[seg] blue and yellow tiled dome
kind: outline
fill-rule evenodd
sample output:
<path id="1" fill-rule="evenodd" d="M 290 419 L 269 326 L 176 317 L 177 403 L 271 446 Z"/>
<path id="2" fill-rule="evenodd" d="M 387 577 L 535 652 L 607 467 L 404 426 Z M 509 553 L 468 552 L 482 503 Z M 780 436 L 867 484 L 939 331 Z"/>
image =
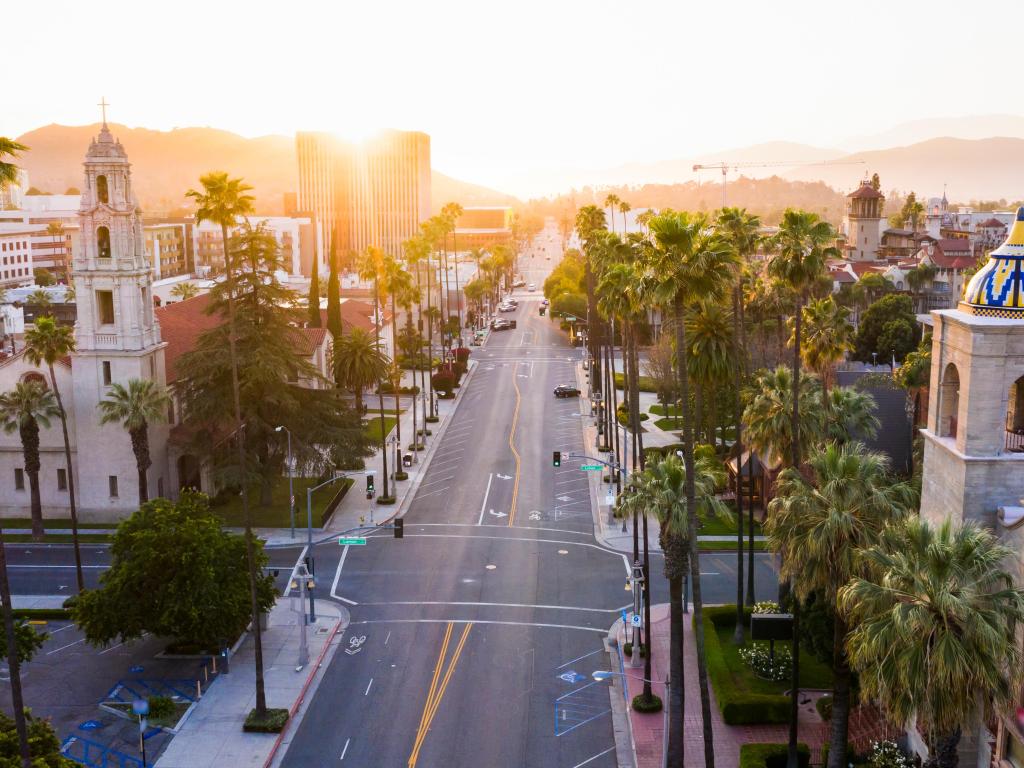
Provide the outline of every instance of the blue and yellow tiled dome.
<path id="1" fill-rule="evenodd" d="M 972 278 L 967 286 L 961 308 L 975 315 L 1007 318 L 1024 319 L 1024 207 L 1018 209 L 1013 226 L 1005 242 L 998 248 L 990 253 L 990 259 Z"/>

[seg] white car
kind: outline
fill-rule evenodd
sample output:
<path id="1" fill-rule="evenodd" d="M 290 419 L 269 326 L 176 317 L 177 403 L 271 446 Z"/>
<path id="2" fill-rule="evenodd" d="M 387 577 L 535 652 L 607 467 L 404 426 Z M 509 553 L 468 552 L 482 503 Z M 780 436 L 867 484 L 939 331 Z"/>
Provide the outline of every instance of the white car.
<path id="1" fill-rule="evenodd" d="M 527 287 L 528 291 L 532 292 L 536 291 L 536 286 L 534 283 L 530 283 Z"/>

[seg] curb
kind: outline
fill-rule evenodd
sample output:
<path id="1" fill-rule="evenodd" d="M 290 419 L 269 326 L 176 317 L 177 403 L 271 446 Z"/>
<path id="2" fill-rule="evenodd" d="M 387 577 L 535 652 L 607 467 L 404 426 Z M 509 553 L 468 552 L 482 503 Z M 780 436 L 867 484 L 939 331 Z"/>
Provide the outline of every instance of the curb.
<path id="1" fill-rule="evenodd" d="M 613 676 L 609 691 L 611 706 L 617 768 L 637 768 L 635 741 L 632 730 L 632 723 L 629 713 L 628 695 L 624 691 L 624 681 L 619 676 Z M 613 624 L 604 640 L 604 647 L 609 656 L 610 664 L 613 670 L 617 667 L 623 671 L 623 661 L 619 644 L 617 639 L 622 620 L 618 619 Z"/>

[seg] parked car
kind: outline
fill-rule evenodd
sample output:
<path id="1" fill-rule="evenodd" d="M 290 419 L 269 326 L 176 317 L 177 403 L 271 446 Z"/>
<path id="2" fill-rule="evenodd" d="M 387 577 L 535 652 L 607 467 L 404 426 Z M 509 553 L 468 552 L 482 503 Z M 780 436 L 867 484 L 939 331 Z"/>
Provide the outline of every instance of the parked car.
<path id="1" fill-rule="evenodd" d="M 512 283 L 512 288 L 517 288 L 526 286 L 526 282 L 523 280 L 517 280 Z"/>
<path id="2" fill-rule="evenodd" d="M 509 304 L 500 304 L 498 307 L 499 312 L 513 312 L 517 310 L 517 306 Z"/>
<path id="3" fill-rule="evenodd" d="M 530 283 L 527 287 L 528 291 L 532 292 L 536 291 L 536 286 L 534 283 Z"/>
<path id="4" fill-rule="evenodd" d="M 581 393 L 579 389 L 572 385 L 559 385 L 554 390 L 554 394 L 556 398 L 560 398 L 579 397 Z"/>
<path id="5" fill-rule="evenodd" d="M 492 330 L 496 331 L 509 330 L 512 328 L 512 323 L 506 320 L 502 319 L 497 319 L 492 322 Z"/>

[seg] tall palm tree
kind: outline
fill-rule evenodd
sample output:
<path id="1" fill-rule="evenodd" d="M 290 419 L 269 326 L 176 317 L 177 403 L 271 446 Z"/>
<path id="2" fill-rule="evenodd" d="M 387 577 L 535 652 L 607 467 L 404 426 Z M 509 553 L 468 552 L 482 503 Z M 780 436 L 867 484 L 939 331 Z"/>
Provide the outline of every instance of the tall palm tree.
<path id="1" fill-rule="evenodd" d="M 835 387 L 829 391 L 828 410 L 825 415 L 825 438 L 841 443 L 845 443 L 855 439 L 871 439 L 876 435 L 880 427 L 880 420 L 875 416 L 876 402 L 871 394 L 851 387 Z"/>
<path id="2" fill-rule="evenodd" d="M 423 322 L 423 289 L 421 277 L 424 271 L 424 264 L 429 265 L 430 245 L 428 240 L 421 234 L 411 238 L 403 243 L 403 253 L 408 268 L 415 273 L 415 287 L 413 291 L 417 308 L 417 332 L 422 340 Z M 422 355 L 422 341 L 417 352 L 417 367 L 420 373 L 420 380 L 419 391 L 423 393 L 427 392 L 425 379 L 426 373 L 420 359 Z M 413 444 L 419 446 L 419 437 L 416 428 L 416 396 L 413 400 L 414 434 Z M 427 358 L 428 362 L 427 369 L 432 369 L 432 350 L 428 350 Z M 426 408 L 423 412 L 424 436 L 426 435 Z M 430 286 L 428 270 L 428 278 L 426 291 L 429 302 Z"/>
<path id="3" fill-rule="evenodd" d="M 597 382 L 600 389 L 602 368 L 600 350 L 604 333 L 602 325 L 598 322 L 595 291 L 596 285 L 592 261 L 592 254 L 602 231 L 607 230 L 607 224 L 604 211 L 594 205 L 582 206 L 577 212 L 575 219 L 575 227 L 581 246 L 584 257 L 584 285 L 587 295 L 587 340 L 591 382 Z"/>
<path id="4" fill-rule="evenodd" d="M 412 289 L 412 282 L 410 274 L 404 269 L 402 263 L 392 255 L 385 255 L 383 265 L 383 276 L 385 284 L 384 293 L 390 297 L 392 316 L 392 328 L 396 328 L 398 323 L 397 306 L 398 301 L 408 295 Z M 400 446 L 401 442 L 401 429 L 398 414 L 400 407 L 400 388 L 396 386 L 394 393 L 396 416 L 396 435 Z M 414 443 L 418 437 L 414 433 L 413 439 Z M 396 467 L 396 473 L 401 468 Z M 399 376 L 401 371 L 399 367 Z"/>
<path id="5" fill-rule="evenodd" d="M 692 511 L 696 505 L 693 426 L 689 402 L 688 349 L 686 337 L 685 318 L 687 310 L 699 298 L 720 300 L 727 288 L 727 282 L 737 259 L 735 251 L 715 233 L 706 215 L 667 211 L 650 220 L 649 225 L 654 241 L 653 259 L 654 295 L 662 306 L 671 308 L 674 321 L 684 427 L 683 432 L 683 451 L 688 509 Z M 695 514 L 689 514 L 689 540 L 691 581 L 693 590 L 694 620 L 704 737 L 705 764 L 709 768 L 714 765 L 714 753 L 703 627 L 703 613 L 697 538 L 697 519 Z"/>
<path id="6" fill-rule="evenodd" d="M 462 296 L 459 285 L 458 266 L 458 255 L 456 233 L 458 219 L 462 216 L 464 209 L 459 203 L 449 202 L 443 206 L 441 214 L 445 220 L 447 231 L 451 233 L 453 240 L 454 277 L 456 290 L 457 304 L 457 315 L 459 319 L 460 337 L 460 347 L 463 324 L 462 319 Z"/>
<path id="7" fill-rule="evenodd" d="M 852 629 L 846 642 L 851 666 L 858 672 L 862 698 L 878 702 L 890 721 L 907 727 L 919 725 L 930 753 L 926 766 L 954 768 L 958 765 L 957 746 L 963 730 L 972 728 L 984 713 L 1005 714 L 1019 697 L 1023 657 L 1016 634 L 1024 618 L 1024 591 L 1014 586 L 1014 577 L 1005 566 L 1016 554 L 973 522 L 955 525 L 949 519 L 937 526 L 912 516 L 903 525 L 887 528 L 878 544 L 867 549 L 863 556 L 869 566 L 869 575 L 855 577 L 838 592 L 838 608 Z"/>
<path id="8" fill-rule="evenodd" d="M 369 246 L 359 259 L 357 269 L 360 279 L 372 281 L 374 294 L 374 330 L 376 344 L 380 346 L 380 328 L 382 324 L 382 307 L 383 301 L 386 296 L 383 292 L 386 286 L 382 285 L 386 278 L 386 256 L 380 249 L 374 246 Z M 385 428 L 383 388 L 383 376 L 377 380 L 379 405 L 381 415 L 380 426 L 380 433 L 383 478 L 382 485 L 383 498 L 389 498 L 386 437 Z"/>
<path id="9" fill-rule="evenodd" d="M 867 451 L 861 443 L 829 444 L 807 459 L 814 481 L 808 482 L 797 468 L 787 468 L 780 479 L 780 493 L 771 504 L 765 530 L 773 550 L 781 555 L 783 577 L 791 580 L 797 598 L 806 599 L 813 593 L 822 593 L 833 614 L 833 706 L 828 768 L 845 768 L 847 760 L 847 742 L 850 707 L 851 675 L 845 644 L 848 628 L 841 613 L 835 609 L 838 591 L 854 577 L 868 575 L 861 550 L 877 544 L 886 525 L 899 519 L 912 509 L 916 496 L 906 483 L 891 483 L 888 477 L 888 460 L 884 455 Z"/>
<path id="10" fill-rule="evenodd" d="M 212 171 L 200 177 L 201 190 L 190 189 L 185 194 L 196 203 L 195 222 L 211 221 L 221 227 L 227 300 L 229 354 L 236 433 L 237 458 L 239 477 L 246 477 L 246 466 L 243 424 L 241 410 L 235 319 L 235 276 L 229 252 L 229 227 L 235 226 L 239 218 L 253 213 L 254 197 L 248 193 L 253 189 L 240 178 L 232 178 L 224 171 Z M 257 718 L 265 718 L 267 709 L 264 676 L 262 630 L 260 626 L 254 537 L 252 531 L 253 521 L 247 492 L 242 492 L 241 499 L 245 529 L 246 556 L 250 590 L 250 601 L 254 639 L 254 655 L 256 679 L 256 694 L 255 711 Z"/>
<path id="11" fill-rule="evenodd" d="M 623 236 L 625 239 L 627 232 L 627 213 L 632 210 L 631 205 L 625 201 L 621 201 L 618 205 L 619 212 L 622 213 L 623 219 Z"/>
<path id="12" fill-rule="evenodd" d="M 687 472 L 685 460 L 681 461 L 674 453 L 651 463 L 642 475 L 640 486 L 660 524 L 660 539 L 665 558 L 665 574 L 669 581 L 670 593 L 670 709 L 668 765 L 683 765 L 682 725 L 685 708 L 683 666 L 683 577 L 695 556 L 690 545 L 697 526 L 697 518 L 713 516 L 727 519 L 729 515 L 726 505 L 715 497 L 715 489 L 723 479 L 721 465 L 713 459 L 702 457 L 694 462 L 692 472 Z M 713 766 L 713 757 L 708 762 L 708 750 L 714 746 L 705 727 L 705 762 Z M 700 620 L 695 615 L 695 627 Z"/>
<path id="13" fill-rule="evenodd" d="M 41 541 L 44 534 L 39 481 L 39 474 L 41 467 L 39 447 L 39 435 L 40 427 L 46 428 L 50 427 L 50 420 L 59 416 L 59 407 L 52 391 L 39 381 L 25 381 L 17 383 L 13 390 L 0 395 L 0 419 L 5 432 L 10 433 L 18 430 L 21 441 L 26 473 L 29 479 L 31 505 L 32 535 L 34 540 Z"/>
<path id="14" fill-rule="evenodd" d="M 749 260 L 756 252 L 760 239 L 760 218 L 742 209 L 734 207 L 721 209 L 716 221 L 717 230 L 736 252 L 739 262 L 735 271 L 735 285 L 733 291 L 733 339 L 738 350 L 743 350 L 733 368 L 733 417 L 735 433 L 734 452 L 737 458 L 737 466 L 742 469 L 743 446 L 741 388 L 746 369 L 746 345 L 745 324 L 743 320 L 743 282 Z M 737 613 L 734 640 L 739 644 L 744 643 L 743 580 L 744 573 L 743 550 L 743 512 L 742 471 L 737 471 L 735 481 L 735 492 L 737 508 Z M 749 509 L 749 537 L 746 603 L 751 606 L 754 602 L 754 531 L 753 504 Z"/>
<path id="15" fill-rule="evenodd" d="M 355 396 L 357 412 L 362 413 L 362 395 L 365 388 L 382 380 L 386 375 L 388 360 L 374 336 L 364 329 L 354 327 L 342 339 L 334 350 L 334 366 L 336 382 L 340 386 L 351 391 Z"/>
<path id="16" fill-rule="evenodd" d="M 686 316 L 688 344 L 689 376 L 695 383 L 695 402 L 697 406 L 697 420 L 696 441 L 714 444 L 717 437 L 717 422 L 715 405 L 709 396 L 726 384 L 731 373 L 736 368 L 734 326 L 730 312 L 719 301 L 702 300 L 695 303 Z M 705 415 L 709 416 L 710 430 L 704 431 Z"/>
<path id="17" fill-rule="evenodd" d="M 848 318 L 848 310 L 836 302 L 831 295 L 826 298 L 813 301 L 803 308 L 803 322 L 806 327 L 806 336 L 803 340 L 801 354 L 804 365 L 817 374 L 822 385 L 822 402 L 827 411 L 829 404 L 829 390 L 834 381 L 836 366 L 853 347 L 854 329 Z M 795 346 L 795 327 L 794 335 L 790 340 L 790 345 Z"/>
<path id="18" fill-rule="evenodd" d="M 611 225 L 611 230 L 614 234 L 615 229 L 614 222 L 616 207 L 620 205 L 622 201 L 615 193 L 609 193 L 604 200 L 604 206 L 608 208 L 609 212 L 609 218 Z"/>
<path id="19" fill-rule="evenodd" d="M 8 138 L 0 136 L 0 189 L 18 182 L 18 166 L 13 163 L 4 161 L 5 156 L 14 159 L 18 157 L 21 152 L 28 151 L 28 147 Z"/>
<path id="20" fill-rule="evenodd" d="M 129 434 L 137 464 L 140 506 L 149 500 L 147 472 L 151 464 L 148 433 L 148 424 L 166 421 L 171 398 L 166 389 L 151 379 L 130 379 L 125 386 L 116 382 L 111 385 L 107 397 L 98 403 L 101 424 L 117 423 L 122 425 Z"/>
<path id="21" fill-rule="evenodd" d="M 58 325 L 52 317 L 44 316 L 36 319 L 33 327 L 25 332 L 25 357 L 31 364 L 40 367 L 45 364 L 49 373 L 50 385 L 57 405 L 62 431 L 69 497 L 69 506 L 76 571 L 76 583 L 79 591 L 84 590 L 84 578 L 79 541 L 74 467 L 71 458 L 70 442 L 67 424 L 67 412 L 63 404 L 62 397 L 55 375 L 55 364 L 60 360 L 70 355 L 75 349 L 74 333 L 71 327 Z"/>
<path id="22" fill-rule="evenodd" d="M 54 254 L 56 257 L 56 246 L 58 242 L 63 242 L 65 238 L 65 228 L 62 222 L 58 221 L 52 221 L 47 224 L 46 233 L 51 236 L 54 247 Z M 68 282 L 69 273 L 68 266 L 66 262 L 66 251 L 62 248 L 61 252 L 65 254 L 62 258 L 60 270 L 64 281 Z"/>
<path id="23" fill-rule="evenodd" d="M 839 251 L 834 245 L 835 233 L 831 226 L 814 213 L 787 208 L 773 244 L 775 251 L 768 264 L 769 274 L 789 288 L 795 296 L 792 371 L 792 417 L 791 466 L 799 468 L 801 460 L 799 429 L 798 395 L 800 384 L 802 310 L 810 291 L 824 271 L 827 259 L 840 257 Z M 798 693 L 800 652 L 798 643 L 793 650 L 789 740 L 788 747 L 788 768 L 797 768 Z M 799 636 L 800 604 L 797 598 L 793 603 L 793 634 Z"/>

